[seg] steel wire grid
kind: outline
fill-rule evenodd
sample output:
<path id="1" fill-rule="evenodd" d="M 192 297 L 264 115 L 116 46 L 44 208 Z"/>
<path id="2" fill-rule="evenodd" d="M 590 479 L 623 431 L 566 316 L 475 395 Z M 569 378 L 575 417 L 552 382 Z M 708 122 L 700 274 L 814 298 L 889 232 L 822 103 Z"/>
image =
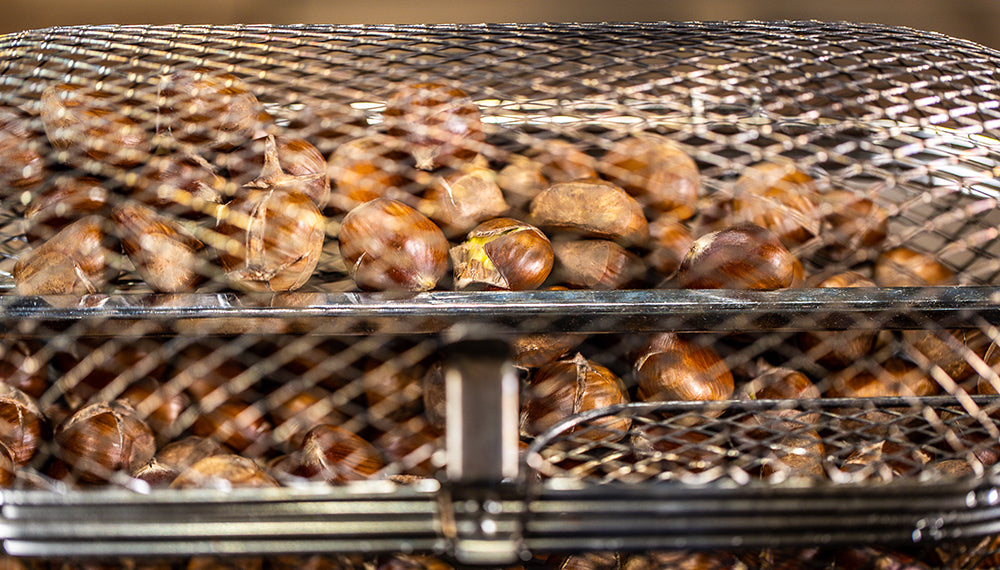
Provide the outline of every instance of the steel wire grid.
<path id="1" fill-rule="evenodd" d="M 1000 381 L 987 349 L 997 336 L 998 223 L 997 52 L 975 44 L 927 32 L 862 24 L 803 22 L 389 26 L 93 26 L 28 31 L 0 37 L 0 106 L 19 110 L 30 134 L 18 143 L 41 154 L 46 176 L 33 186 L 0 191 L 1 373 L 35 399 L 49 430 L 89 402 L 127 399 L 152 427 L 158 450 L 189 435 L 206 437 L 278 474 L 277 489 L 151 489 L 127 472 L 76 464 L 48 433 L 3 498 L 1 529 L 7 554 L 31 557 L 169 557 L 179 567 L 192 556 L 305 555 L 336 552 L 340 565 L 389 564 L 387 553 L 413 551 L 452 556 L 462 563 L 521 562 L 524 567 L 644 568 L 682 564 L 718 568 L 985 567 L 997 566 L 997 391 Z M 389 148 L 370 158 L 376 170 L 392 176 L 394 195 L 418 201 L 462 163 L 425 169 L 401 142 L 386 101 L 415 82 L 436 82 L 461 87 L 482 117 L 483 138 L 462 141 L 492 171 L 548 151 L 553 140 L 569 142 L 596 162 L 596 174 L 608 179 L 607 152 L 638 133 L 658 133 L 694 160 L 700 177 L 695 216 L 684 222 L 693 234 L 709 232 L 743 174 L 760 162 L 793 166 L 811 178 L 822 196 L 842 188 L 886 211 L 888 235 L 880 245 L 832 253 L 829 217 L 818 234 L 789 246 L 813 284 L 840 271 L 859 270 L 870 276 L 879 252 L 904 247 L 928 255 L 954 275 L 939 287 L 799 288 L 762 291 L 677 289 L 669 285 L 670 272 L 654 266 L 656 246 L 632 244 L 637 279 L 615 290 L 455 291 L 451 275 L 423 294 L 358 292 L 337 243 L 345 210 L 335 202 L 323 209 L 325 238 L 316 268 L 299 290 L 277 293 L 236 291 L 213 255 L 229 243 L 216 221 L 246 180 L 238 171 L 249 147 L 205 148 L 233 136 L 211 124 L 220 109 L 194 110 L 196 126 L 177 128 L 165 75 L 195 73 L 223 84 L 224 99 L 245 87 L 262 105 L 252 137 L 269 133 L 305 139 L 329 160 L 358 137 L 375 136 Z M 118 245 L 108 246 L 109 282 L 88 295 L 22 295 L 15 290 L 15 267 L 52 227 L 29 212 L 40 199 L 85 174 L 105 193 L 101 227 L 116 238 L 122 231 L 106 211 L 145 203 L 139 191 L 171 185 L 150 182 L 148 164 L 188 154 L 200 155 L 198 166 L 220 175 L 220 204 L 158 203 L 156 212 L 208 244 L 195 267 L 205 280 L 194 289 L 169 293 L 155 290 Z M 517 344 L 534 334 L 565 347 L 558 356 L 576 382 L 601 366 L 621 381 L 623 401 L 588 400 L 578 386 L 570 411 L 532 418 L 530 403 L 558 398 L 540 380 L 544 363 L 521 363 L 520 473 L 509 479 L 510 433 L 507 392 L 443 392 L 456 358 L 445 349 L 457 328 Z M 740 389 L 716 402 L 644 401 L 637 358 L 650 338 L 666 331 L 716 353 Z M 98 117 L 112 109 L 152 141 L 125 165 L 102 153 L 100 129 L 60 149 L 42 123 L 42 93 L 60 83 L 99 93 Z M 323 477 L 335 484 L 306 485 L 281 465 L 303 452 L 302 435 L 316 424 L 331 424 L 356 437 Z M 789 400 L 750 395 L 745 388 L 774 368 L 799 371 L 817 390 Z M 457 365 L 467 382 L 502 383 L 498 354 L 492 348 Z M 445 443 L 445 421 L 486 438 L 477 463 L 467 441 Z M 864 374 L 908 387 L 891 394 L 847 390 Z M 838 356 L 838 350 L 860 341 L 869 347 L 853 358 Z M 528 219 L 505 189 L 509 216 Z M 643 202 L 644 215 L 654 224 L 662 214 Z M 330 168 L 335 196 L 345 174 Z M 102 525 L 92 525 L 95 505 L 102 505 Z M 449 244 L 458 245 L 466 231 L 453 230 Z M 545 285 L 560 285 L 559 265 Z"/>

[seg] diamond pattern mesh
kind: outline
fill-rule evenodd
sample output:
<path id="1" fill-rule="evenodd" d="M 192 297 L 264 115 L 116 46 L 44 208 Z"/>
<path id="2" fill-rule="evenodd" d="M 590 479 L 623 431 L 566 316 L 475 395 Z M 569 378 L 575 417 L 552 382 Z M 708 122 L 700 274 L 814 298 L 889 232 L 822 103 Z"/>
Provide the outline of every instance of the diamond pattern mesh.
<path id="1" fill-rule="evenodd" d="M 511 344 L 520 385 L 521 483 L 532 488 L 572 483 L 598 487 L 673 485 L 745 490 L 747 498 L 804 486 L 825 492 L 900 485 L 984 485 L 995 478 L 1000 438 L 996 337 L 999 262 L 997 52 L 968 42 L 909 29 L 809 22 L 401 26 L 105 26 L 57 28 L 0 36 L 0 364 L 10 488 L 64 493 L 145 487 L 294 487 L 312 479 L 339 486 L 362 480 L 447 480 L 444 338 L 457 325 L 473 324 Z M 996 564 L 995 528 L 983 525 L 935 544 L 818 548 L 756 551 L 720 543 L 721 553 L 688 552 L 680 541 L 670 553 L 630 555 L 591 541 L 572 548 L 617 552 L 532 559 L 524 567 L 611 568 L 987 567 Z M 398 558 L 378 568 L 434 567 L 435 561 Z M 227 463 L 203 465 L 195 460 L 220 456 Z"/>

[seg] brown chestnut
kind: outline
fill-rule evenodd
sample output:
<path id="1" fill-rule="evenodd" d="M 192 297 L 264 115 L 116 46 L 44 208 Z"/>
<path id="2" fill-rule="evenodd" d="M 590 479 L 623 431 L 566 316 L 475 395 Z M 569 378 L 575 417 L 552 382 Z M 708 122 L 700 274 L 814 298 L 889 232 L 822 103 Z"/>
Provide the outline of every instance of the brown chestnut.
<path id="1" fill-rule="evenodd" d="M 920 330 L 903 330 L 900 334 L 900 343 L 903 353 L 916 362 L 939 367 L 957 383 L 961 383 L 976 374 L 973 362 L 983 358 L 991 342 L 990 336 L 977 327 L 968 329 Z"/>
<path id="2" fill-rule="evenodd" d="M 382 433 L 372 440 L 373 444 L 384 453 L 385 458 L 396 468 L 405 473 L 423 477 L 433 477 L 439 469 L 435 455 L 444 450 L 444 437 L 443 430 L 425 422 L 420 415 L 405 422 L 401 423 Z"/>
<path id="3" fill-rule="evenodd" d="M 563 419 L 590 410 L 629 402 L 628 395 L 622 380 L 607 368 L 577 353 L 575 357 L 550 363 L 540 368 L 532 375 L 522 404 L 520 426 L 522 435 L 530 437 L 539 435 Z M 624 438 L 631 424 L 631 418 L 611 415 L 573 428 L 574 436 L 596 441 L 616 441 Z"/>
<path id="4" fill-rule="evenodd" d="M 736 394 L 739 399 L 756 400 L 786 399 L 791 400 L 816 399 L 822 397 L 819 388 L 801 372 L 785 367 L 773 366 L 762 361 L 756 364 L 756 373 L 750 381 L 740 386 Z M 770 433 L 794 431 L 802 427 L 814 424 L 819 420 L 819 412 L 808 412 L 798 406 L 796 410 L 791 408 L 766 410 L 752 416 L 751 423 L 765 427 Z"/>
<path id="5" fill-rule="evenodd" d="M 536 333 L 534 334 L 521 335 L 511 340 L 512 357 L 514 365 L 523 368 L 530 368 L 542 366 L 563 356 L 578 346 L 585 340 L 587 335 L 570 333 L 563 334 L 557 333 Z"/>
<path id="6" fill-rule="evenodd" d="M 785 435 L 776 441 L 768 441 L 762 445 L 767 451 L 761 466 L 761 476 L 768 479 L 777 478 L 783 479 L 794 478 L 822 478 L 826 477 L 825 458 L 825 450 L 821 436 L 814 430 L 808 430 Z"/>
<path id="7" fill-rule="evenodd" d="M 18 293 L 22 295 L 71 295 L 78 296 L 100 292 L 106 289 L 112 275 L 111 260 L 111 246 L 104 228 L 105 221 L 99 216 L 88 216 L 72 223 L 38 246 L 20 255 L 14 267 L 13 276 Z"/>
<path id="8" fill-rule="evenodd" d="M 876 259 L 874 267 L 874 281 L 881 287 L 919 287 L 952 285 L 956 283 L 956 276 L 954 272 L 939 261 L 932 255 L 904 247 L 898 247 L 884 252 Z"/>
<path id="9" fill-rule="evenodd" d="M 140 105 L 127 102 L 123 96 L 124 91 L 117 93 L 79 84 L 62 83 L 50 86 L 43 91 L 41 98 L 41 117 L 48 140 L 57 149 L 69 151 L 65 159 L 72 163 L 78 162 L 84 153 L 92 159 L 102 161 L 120 167 L 130 167 L 143 163 L 152 153 L 152 136 L 146 131 L 145 124 L 148 118 L 143 116 Z"/>
<path id="10" fill-rule="evenodd" d="M 5 444 L 0 443 L 0 488 L 11 488 L 14 484 L 16 476 L 16 465 L 11 451 L 7 448 Z M 2 562 L 0 562 L 0 566 L 3 566 Z"/>
<path id="11" fill-rule="evenodd" d="M 541 174 L 552 183 L 562 183 L 583 180 L 596 180 L 598 175 L 596 159 L 581 150 L 576 143 L 558 139 L 538 140 L 532 145 L 531 160 L 540 166 Z"/>
<path id="12" fill-rule="evenodd" d="M 292 463 L 291 475 L 313 480 L 322 480 L 332 484 L 344 483 L 350 481 L 371 479 L 385 467 L 385 462 L 376 448 L 356 434 L 330 424 L 321 424 L 313 428 L 305 435 L 302 446 Z"/>
<path id="13" fill-rule="evenodd" d="M 481 114 L 478 107 L 462 89 L 438 83 L 425 82 L 399 85 L 387 100 L 383 116 L 389 135 L 399 137 L 408 143 L 417 167 L 424 170 L 430 170 L 442 166 L 456 166 L 477 155 L 484 136 Z"/>
<path id="14" fill-rule="evenodd" d="M 213 488 L 223 490 L 227 490 L 235 488 L 268 488 L 281 486 L 275 479 L 252 460 L 237 455 L 227 454 L 222 454 L 206 457 L 194 463 L 178 475 L 169 486 L 173 489 L 204 488 Z"/>
<path id="15" fill-rule="evenodd" d="M 331 423 L 338 424 L 344 421 L 344 415 L 334 407 L 332 394 L 327 390 L 318 386 L 298 390 L 286 398 L 287 393 L 280 390 L 270 395 L 268 399 L 268 415 L 273 425 L 273 438 L 277 444 L 287 443 L 293 447 L 299 447 L 304 434 L 314 426 L 323 423 Z"/>
<path id="16" fill-rule="evenodd" d="M 641 258 L 613 241 L 603 240 L 575 240 L 573 241 L 558 241 L 552 244 L 555 261 L 554 273 L 556 280 L 570 287 L 601 290 L 620 289 L 639 286 L 647 270 Z"/>
<path id="17" fill-rule="evenodd" d="M 841 331 L 813 331 L 801 333 L 798 338 L 800 346 L 815 361 L 832 368 L 842 368 L 860 360 L 874 348 L 878 331 L 851 329 Z M 875 283 L 860 273 L 853 271 L 847 271 L 828 277 L 817 284 L 817 288 L 875 288 Z"/>
<path id="18" fill-rule="evenodd" d="M 496 182 L 496 173 L 488 168 L 472 167 L 457 173 L 437 179 L 426 191 L 417 206 L 418 210 L 436 223 L 449 235 L 459 235 L 467 232 L 479 223 L 504 214 L 509 208 L 499 187 Z"/>
<path id="19" fill-rule="evenodd" d="M 169 384 L 162 384 L 153 378 L 145 377 L 131 384 L 120 394 L 119 399 L 127 403 L 135 409 L 138 416 L 144 420 L 156 436 L 158 443 L 164 443 L 175 423 L 183 411 L 187 409 L 191 402 L 190 397 L 176 387 Z"/>
<path id="20" fill-rule="evenodd" d="M 41 397 L 50 384 L 46 371 L 46 363 L 34 355 L 40 348 L 26 341 L 9 339 L 4 342 L 0 342 L 0 382 L 22 391 L 29 396 L 36 399 Z"/>
<path id="21" fill-rule="evenodd" d="M 669 277 L 674 274 L 694 242 L 694 237 L 688 228 L 671 215 L 664 214 L 657 217 L 649 224 L 650 238 L 648 246 L 650 253 L 644 257 L 644 261 L 653 269 L 663 276 Z"/>
<path id="22" fill-rule="evenodd" d="M 257 99 L 244 82 L 234 75 L 206 68 L 181 69 L 180 71 L 159 78 L 158 87 L 157 133 L 194 145 L 206 145 L 216 150 L 229 150 L 239 146 L 252 137 L 258 124 L 261 107 Z"/>
<path id="23" fill-rule="evenodd" d="M 531 225 L 509 218 L 497 218 L 482 223 L 474 228 L 463 243 L 450 250 L 455 276 L 456 288 L 467 288 L 476 284 L 506 290 L 526 290 L 538 288 L 551 272 L 554 261 L 552 245 L 543 232 Z"/>
<path id="24" fill-rule="evenodd" d="M 849 258 L 859 262 L 873 257 L 888 235 L 888 212 L 870 199 L 851 191 L 843 190 L 835 190 L 822 194 L 820 209 L 822 213 L 822 222 L 821 237 L 823 246 L 820 250 L 821 255 L 837 261 L 842 261 Z"/>
<path id="25" fill-rule="evenodd" d="M 791 164 L 763 163 L 745 169 L 734 184 L 732 204 L 733 214 L 735 223 L 750 223 L 765 227 L 774 233 L 786 247 L 791 248 L 803 244 L 820 233 L 821 212 L 817 205 L 819 198 L 817 187 L 812 178 Z"/>
<path id="26" fill-rule="evenodd" d="M 40 136 L 36 135 L 28 115 L 15 108 L 7 106 L 0 106 L 0 197 L 6 197 L 19 190 L 32 188 L 43 182 L 48 174 L 45 158 L 46 150 Z"/>
<path id="27" fill-rule="evenodd" d="M 790 287 L 794 277 L 794 259 L 788 250 L 771 231 L 755 224 L 741 224 L 701 236 L 695 241 L 681 263 L 674 278 L 680 287 L 692 289 L 757 289 L 770 290 Z"/>
<path id="28" fill-rule="evenodd" d="M 34 399 L 17 388 L 4 384 L 0 384 L 0 443 L 4 444 L 10 453 L 13 460 L 17 465 L 26 465 L 35 454 L 48 432 L 48 424 L 45 416 L 38 407 Z"/>
<path id="29" fill-rule="evenodd" d="M 622 187 L 646 208 L 662 212 L 669 212 L 680 221 L 694 216 L 700 191 L 700 176 L 695 161 L 673 142 L 663 136 L 646 133 L 618 140 L 608 149 L 600 164 L 601 171 L 612 182 Z"/>
<path id="30" fill-rule="evenodd" d="M 267 186 L 274 181 L 269 175 L 274 173 L 266 165 L 262 176 L 242 190 L 220 215 L 219 233 L 227 237 L 220 245 L 220 260 L 229 280 L 239 288 L 260 291 L 289 291 L 301 288 L 313 274 L 322 251 L 326 233 L 326 220 L 316 205 L 306 194 L 292 190 L 282 190 Z M 281 179 L 280 168 L 276 167 L 279 173 L 274 175 Z M 252 185 L 258 182 L 264 186 L 259 188 Z"/>
<path id="31" fill-rule="evenodd" d="M 424 215 L 399 201 L 380 198 L 357 207 L 344 217 L 339 234 L 340 250 L 353 280 L 361 289 L 426 291 L 434 288 L 447 271 L 449 244 L 442 230 Z"/>
<path id="32" fill-rule="evenodd" d="M 396 423 L 411 418 L 418 413 L 422 400 L 420 381 L 423 366 L 409 364 L 402 360 L 392 359 L 388 361 L 377 363 L 373 361 L 366 363 L 361 380 L 369 415 L 379 420 L 387 419 Z"/>
<path id="33" fill-rule="evenodd" d="M 408 191 L 407 185 L 411 183 L 406 175 L 406 169 L 411 168 L 406 161 L 406 154 L 383 135 L 369 135 L 349 141 L 337 147 L 328 160 L 328 177 L 332 184 L 331 206 L 338 211 L 347 212 L 369 201 L 379 198 L 387 198 L 396 199 L 415 207 L 417 201 L 416 196 Z"/>
<path id="34" fill-rule="evenodd" d="M 898 358 L 891 358 L 879 364 L 872 362 L 863 362 L 856 366 L 849 367 L 835 373 L 829 377 L 829 387 L 825 394 L 830 397 L 860 398 L 879 397 L 905 397 L 933 395 L 939 391 L 938 383 L 928 374 L 913 364 Z"/>
<path id="35" fill-rule="evenodd" d="M 268 448 L 270 433 L 272 428 L 265 415 L 257 407 L 238 398 L 234 397 L 211 409 L 203 410 L 191 426 L 190 431 L 195 435 L 213 439 L 235 451 L 252 456 L 263 453 Z"/>
<path id="36" fill-rule="evenodd" d="M 933 460 L 933 456 L 927 451 L 907 442 L 901 442 L 890 440 L 884 440 L 875 442 L 863 442 L 851 453 L 844 460 L 841 466 L 841 470 L 848 473 L 856 473 L 869 480 L 876 479 L 887 481 L 900 476 L 913 475 L 923 471 L 923 466 L 927 464 Z"/>
<path id="37" fill-rule="evenodd" d="M 42 192 L 33 194 L 24 213 L 25 234 L 30 243 L 35 243 L 47 240 L 74 221 L 92 214 L 105 214 L 109 204 L 109 193 L 100 180 L 92 177 L 77 177 L 58 177 L 53 185 Z"/>
<path id="38" fill-rule="evenodd" d="M 145 422 L 140 419 L 132 407 L 122 402 L 114 401 L 90 404 L 78 410 L 57 427 L 54 436 L 57 457 L 65 463 L 72 474 L 82 482 L 99 483 L 106 481 L 119 471 L 133 472 L 148 462 L 155 452 L 155 441 L 153 433 Z"/>
<path id="39" fill-rule="evenodd" d="M 555 184 L 542 192 L 532 200 L 529 214 L 531 222 L 544 229 L 567 230 L 578 232 L 588 236 L 617 241 L 625 245 L 643 244 L 649 239 L 649 228 L 641 205 L 618 186 L 602 181 L 579 181 Z"/>
<path id="40" fill-rule="evenodd" d="M 151 157 L 129 188 L 131 197 L 160 212 L 184 218 L 196 218 L 214 214 L 219 204 L 227 200 L 233 191 L 222 177 L 218 176 L 210 163 L 198 155 L 181 153 Z"/>
<path id="41" fill-rule="evenodd" d="M 508 160 L 506 165 L 497 172 L 496 182 L 502 191 L 507 203 L 513 207 L 519 209 L 527 207 L 530 202 L 550 184 L 542 172 L 542 166 L 536 162 L 521 155 L 513 155 Z"/>
<path id="42" fill-rule="evenodd" d="M 321 211 L 329 201 L 331 190 L 327 161 L 320 151 L 306 139 L 270 135 L 249 142 L 229 155 L 224 161 L 231 180 L 238 185 L 263 189 L 290 190 L 301 192 L 309 197 Z"/>
<path id="43" fill-rule="evenodd" d="M 373 570 L 453 570 L 451 566 L 439 559 L 431 556 L 406 554 L 394 554 L 386 556 L 380 557 Z"/>
<path id="44" fill-rule="evenodd" d="M 193 291 L 198 284 L 205 279 L 208 268 L 202 257 L 203 243 L 192 235 L 182 226 L 171 219 L 158 214 L 148 207 L 135 203 L 118 204 L 112 211 L 112 218 L 124 250 L 145 283 L 156 292 L 176 293 Z"/>
<path id="45" fill-rule="evenodd" d="M 701 401 L 726 400 L 732 397 L 735 387 L 732 373 L 718 353 L 699 338 L 688 339 L 673 333 L 660 333 L 650 337 L 639 353 L 634 365 L 634 369 L 638 382 L 638 396 L 645 401 Z"/>

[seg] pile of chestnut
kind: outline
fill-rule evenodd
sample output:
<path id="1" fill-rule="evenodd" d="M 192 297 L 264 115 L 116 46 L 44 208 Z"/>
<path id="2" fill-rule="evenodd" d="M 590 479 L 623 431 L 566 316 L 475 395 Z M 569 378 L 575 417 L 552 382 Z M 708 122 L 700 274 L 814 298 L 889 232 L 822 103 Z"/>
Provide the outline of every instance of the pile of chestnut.
<path id="1" fill-rule="evenodd" d="M 233 75 L 189 68 L 165 75 L 143 89 L 60 83 L 43 90 L 37 118 L 14 108 L 0 108 L 0 196 L 23 217 L 26 245 L 11 273 L 21 295 L 80 295 L 116 291 L 120 276 L 133 271 L 153 292 L 180 293 L 208 290 L 289 291 L 317 286 L 317 267 L 335 239 L 342 271 L 356 288 L 367 291 L 606 289 L 654 287 L 775 290 L 791 287 L 887 287 L 957 285 L 956 273 L 933 255 L 903 247 L 886 248 L 889 214 L 874 191 L 827 188 L 789 161 L 767 161 L 743 168 L 718 191 L 707 193 L 696 161 L 669 137 L 647 131 L 609 140 L 597 149 L 557 138 L 536 137 L 524 152 L 493 145 L 494 132 L 473 100 L 461 89 L 441 83 L 402 84 L 387 97 L 378 122 L 363 122 L 326 157 L 319 142 L 273 120 L 248 85 Z M 401 481 L 433 475 L 444 426 L 443 379 L 434 355 L 349 361 L 344 373 L 316 373 L 351 345 L 315 349 L 276 365 L 290 378 L 313 378 L 290 389 L 223 351 L 192 345 L 176 353 L 164 352 L 165 340 L 134 339 L 89 345 L 82 339 L 74 350 L 8 341 L 0 365 L 0 486 L 46 487 L 60 481 L 79 486 L 126 484 L 130 478 L 168 487 L 271 487 L 299 480 L 347 481 L 392 475 Z M 524 384 L 520 431 L 526 442 L 573 414 L 630 401 L 708 401 L 928 395 L 941 392 L 941 381 L 928 372 L 934 365 L 961 390 L 996 394 L 1000 383 L 977 372 L 976 358 L 994 367 L 1000 357 L 981 330 L 847 331 L 797 332 L 755 349 L 761 335 L 656 334 L 630 341 L 630 354 L 601 355 L 584 335 L 537 331 L 511 339 Z M 825 457 L 818 416 L 779 410 L 761 420 L 796 434 L 782 444 L 787 454 L 764 461 L 760 474 L 824 476 L 826 465 L 798 460 Z M 668 451 L 663 433 L 634 427 L 626 416 L 611 416 L 575 436 Z M 882 456 L 897 433 L 888 430 L 837 468 L 896 465 Z M 553 560 L 551 568 L 611 567 Z M 798 358 L 773 362 L 781 346 L 791 347 Z M 920 456 L 886 478 L 934 460 Z M 394 561 L 377 568 L 432 568 Z M 350 417 L 363 417 L 362 425 L 344 428 Z M 994 464 L 997 453 L 978 458 Z M 423 345 L 414 340 L 402 354 Z"/>

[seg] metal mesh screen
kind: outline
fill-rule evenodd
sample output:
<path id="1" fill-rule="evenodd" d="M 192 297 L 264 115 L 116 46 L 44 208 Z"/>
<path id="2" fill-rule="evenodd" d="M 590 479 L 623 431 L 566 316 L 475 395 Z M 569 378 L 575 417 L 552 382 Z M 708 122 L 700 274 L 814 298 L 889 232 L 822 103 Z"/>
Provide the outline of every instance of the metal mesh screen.
<path id="1" fill-rule="evenodd" d="M 0 36 L 0 373 L 6 452 L 5 547 L 10 554 L 95 556 L 417 551 L 452 554 L 449 540 L 475 534 L 457 558 L 466 562 L 522 557 L 524 567 L 574 568 L 719 567 L 985 567 L 996 564 L 995 465 L 1000 457 L 998 334 L 998 53 L 966 41 L 903 28 L 809 22 L 438 26 L 106 26 L 57 28 Z M 509 344 L 520 390 L 516 416 L 519 475 L 465 504 L 456 448 L 500 433 L 447 434 L 446 426 L 474 426 L 477 413 L 456 404 L 447 347 L 458 330 Z M 105 532 L 48 524 L 55 517 L 85 525 L 95 503 L 117 508 Z M 480 420 L 510 411 L 499 398 L 481 405 Z M 397 559 L 377 567 L 435 567 L 436 561 Z M 476 549 L 498 536 L 517 544 L 503 552 Z M 675 505 L 686 518 L 666 522 L 662 505 Z M 374 561 L 338 557 L 345 568 Z"/>

